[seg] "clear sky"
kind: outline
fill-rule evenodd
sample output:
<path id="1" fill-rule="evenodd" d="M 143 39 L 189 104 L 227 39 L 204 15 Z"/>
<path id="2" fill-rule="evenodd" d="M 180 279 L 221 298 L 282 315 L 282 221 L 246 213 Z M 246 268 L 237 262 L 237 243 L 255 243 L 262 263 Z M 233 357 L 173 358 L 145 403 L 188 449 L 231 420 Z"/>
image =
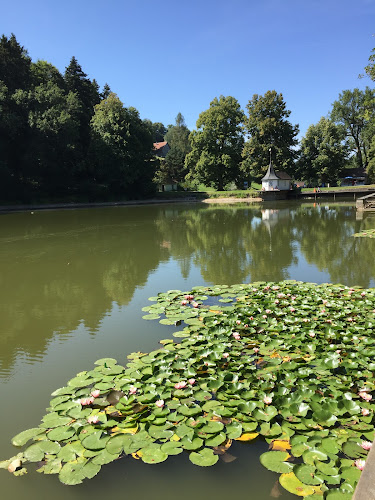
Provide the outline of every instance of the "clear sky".
<path id="1" fill-rule="evenodd" d="M 375 0 L 201 0 L 152 2 L 148 0 L 63 0 L 15 0 L 11 2 L 3 0 L 0 13 L 0 33 L 8 36 L 13 32 L 34 61 L 42 59 L 54 64 L 62 73 L 74 54 L 88 77 L 96 79 L 101 87 L 107 82 L 125 105 L 137 107 L 142 117 L 168 124 L 173 123 L 178 112 L 182 113 L 189 128 L 194 129 L 200 112 L 206 110 L 215 96 L 230 95 L 238 99 L 243 109 L 254 94 L 263 94 L 268 90 L 275 90 L 284 96 L 292 123 L 300 125 L 300 136 L 304 135 L 308 126 L 327 114 L 342 90 L 374 85 L 368 78 L 358 79 L 375 44 Z"/>

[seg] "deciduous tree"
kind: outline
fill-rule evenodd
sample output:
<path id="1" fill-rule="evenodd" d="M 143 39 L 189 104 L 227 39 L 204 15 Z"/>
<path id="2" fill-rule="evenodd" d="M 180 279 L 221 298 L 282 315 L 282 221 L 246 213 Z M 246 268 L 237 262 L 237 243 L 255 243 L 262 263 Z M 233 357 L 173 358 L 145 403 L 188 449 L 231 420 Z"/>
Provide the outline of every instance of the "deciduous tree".
<path id="1" fill-rule="evenodd" d="M 267 91 L 264 96 L 254 95 L 247 105 L 248 117 L 245 121 L 245 129 L 249 136 L 249 140 L 245 143 L 241 168 L 245 177 L 251 180 L 252 178 L 259 179 L 265 174 L 269 160 L 269 149 L 271 145 L 274 157 L 275 155 L 275 165 L 277 169 L 286 171 L 291 174 L 294 169 L 294 162 L 297 157 L 297 152 L 295 148 L 298 142 L 296 138 L 299 130 L 298 125 L 292 125 L 288 118 L 291 112 L 287 108 L 282 94 L 274 91 Z"/>
<path id="2" fill-rule="evenodd" d="M 188 180 L 202 182 L 219 190 L 223 190 L 226 184 L 237 181 L 240 173 L 239 167 L 244 140 L 241 127 L 245 116 L 237 100 L 230 96 L 221 96 L 211 101 L 209 109 L 200 114 L 196 124 L 198 129 L 192 132 L 189 137 L 192 150 L 186 157 L 186 165 L 189 170 Z"/>
<path id="3" fill-rule="evenodd" d="M 347 159 L 348 149 L 344 143 L 345 135 L 344 129 L 323 116 L 320 121 L 315 125 L 310 126 L 301 142 L 301 150 L 300 157 L 297 163 L 297 173 L 298 177 L 311 183 L 331 183 L 337 181 L 340 173 L 344 167 Z"/>
<path id="4" fill-rule="evenodd" d="M 368 163 L 368 151 L 372 134 L 370 132 L 374 122 L 375 116 L 375 90 L 366 87 L 363 92 L 357 88 L 353 90 L 345 90 L 339 95 L 339 99 L 334 102 L 330 117 L 333 121 L 344 126 L 349 146 L 356 156 L 357 166 L 361 168 L 366 168 Z"/>
<path id="5" fill-rule="evenodd" d="M 91 121 L 93 136 L 91 151 L 91 157 L 96 166 L 95 173 L 97 181 L 107 184 L 111 192 L 136 196 L 150 188 L 151 183 L 154 173 L 151 159 L 152 143 L 152 136 L 148 127 L 140 118 L 138 111 L 134 108 L 125 108 L 116 94 L 112 93 L 107 98 L 95 106 L 95 113 Z"/>

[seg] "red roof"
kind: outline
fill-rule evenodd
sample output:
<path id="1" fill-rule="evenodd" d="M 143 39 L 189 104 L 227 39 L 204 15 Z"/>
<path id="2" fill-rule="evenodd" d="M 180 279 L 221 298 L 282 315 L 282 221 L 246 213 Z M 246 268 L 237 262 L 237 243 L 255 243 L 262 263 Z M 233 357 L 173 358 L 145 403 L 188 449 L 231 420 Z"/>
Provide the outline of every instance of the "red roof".
<path id="1" fill-rule="evenodd" d="M 165 142 L 157 142 L 153 144 L 153 149 L 156 150 L 162 149 L 167 143 L 167 141 L 163 141 Z"/>

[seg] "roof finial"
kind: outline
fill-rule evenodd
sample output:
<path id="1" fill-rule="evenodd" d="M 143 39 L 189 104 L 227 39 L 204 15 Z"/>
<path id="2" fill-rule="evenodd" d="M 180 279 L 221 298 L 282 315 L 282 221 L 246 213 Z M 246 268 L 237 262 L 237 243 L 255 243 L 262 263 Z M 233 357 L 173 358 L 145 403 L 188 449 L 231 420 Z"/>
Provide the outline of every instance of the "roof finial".
<path id="1" fill-rule="evenodd" d="M 270 167 L 272 164 L 272 147 L 269 148 L 270 156 Z"/>

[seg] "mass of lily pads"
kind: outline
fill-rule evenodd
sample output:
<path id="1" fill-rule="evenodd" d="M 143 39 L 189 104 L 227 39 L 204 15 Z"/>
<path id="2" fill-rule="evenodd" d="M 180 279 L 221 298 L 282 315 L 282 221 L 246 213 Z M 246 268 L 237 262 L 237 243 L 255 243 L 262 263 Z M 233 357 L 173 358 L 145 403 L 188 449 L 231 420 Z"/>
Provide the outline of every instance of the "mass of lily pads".
<path id="1" fill-rule="evenodd" d="M 356 237 L 362 237 L 375 238 L 375 229 L 366 229 L 368 230 L 363 230 L 357 233 L 354 233 L 353 236 Z"/>
<path id="2" fill-rule="evenodd" d="M 181 326 L 172 333 L 176 339 L 161 340 L 162 348 L 149 353 L 132 353 L 125 368 L 111 358 L 98 359 L 93 370 L 80 372 L 63 387 L 55 391 L 46 415 L 39 426 L 22 432 L 12 439 L 15 446 L 29 445 L 24 450 L 0 465 L 16 475 L 25 474 L 27 462 L 36 462 L 39 472 L 58 475 L 61 482 L 72 486 L 96 475 L 103 465 L 128 455 L 151 465 L 163 462 L 171 455 L 187 454 L 192 463 L 199 466 L 213 466 L 236 439 L 248 447 L 255 439 L 264 439 L 270 448 L 259 457 L 263 467 L 280 474 L 279 483 L 290 492 L 309 499 L 348 500 L 352 497 L 374 437 L 375 345 L 375 290 L 287 281 L 278 283 L 263 282 L 230 286 L 196 287 L 187 292 L 172 290 L 149 299 L 156 303 L 144 308 L 146 320 L 160 319 L 161 324 Z"/>

